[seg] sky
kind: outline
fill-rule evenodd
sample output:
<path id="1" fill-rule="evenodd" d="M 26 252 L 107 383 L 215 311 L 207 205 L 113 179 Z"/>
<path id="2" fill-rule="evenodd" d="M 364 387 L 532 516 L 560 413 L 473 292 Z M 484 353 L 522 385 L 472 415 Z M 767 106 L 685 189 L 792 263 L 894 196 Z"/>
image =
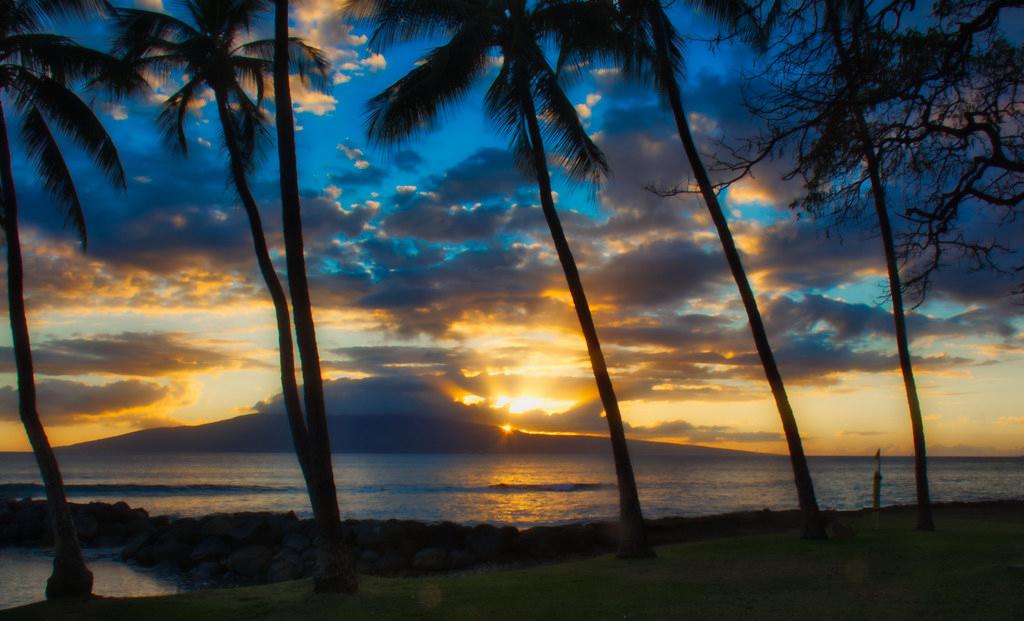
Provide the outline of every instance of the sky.
<path id="1" fill-rule="evenodd" d="M 304 0 L 294 10 L 293 31 L 321 48 L 333 62 L 331 93 L 319 95 L 293 82 L 306 249 L 330 414 L 406 413 L 445 416 L 532 431 L 598 434 L 606 431 L 581 334 L 538 202 L 536 187 L 514 167 L 506 142 L 480 112 L 486 78 L 436 125 L 388 152 L 367 144 L 365 102 L 413 67 L 438 40 L 374 50 L 367 25 L 351 22 L 336 0 Z M 15 146 L 15 175 L 22 204 L 27 296 L 41 415 L 53 444 L 62 445 L 157 426 L 201 424 L 244 414 L 280 410 L 274 313 L 256 267 L 244 214 L 229 184 L 211 93 L 189 116 L 189 157 L 172 154 L 153 125 L 162 101 L 175 87 L 176 76 L 134 101 L 94 103 L 118 146 L 128 175 L 128 191 L 116 192 L 68 147 L 90 230 L 89 252 L 84 254 Z M 689 170 L 664 104 L 610 66 L 594 65 L 568 90 L 582 121 L 609 159 L 612 175 L 598 187 L 574 184 L 553 167 L 557 203 L 584 281 L 631 438 L 783 453 L 781 426 L 733 282 L 704 206 L 693 195 L 664 199 L 645 189 L 685 184 Z M 881 245 L 869 220 L 831 229 L 787 209 L 801 187 L 781 180 L 784 162 L 770 162 L 722 195 L 810 454 L 911 454 L 910 423 L 895 352 Z M 929 298 L 908 317 L 931 455 L 1024 455 L 1024 415 L 1018 385 L 1024 374 L 1024 323 L 1009 280 L 953 267 L 941 273 Z M 714 34 L 703 17 L 672 9 L 676 25 L 693 39 L 687 44 L 684 99 L 699 145 L 707 152 L 757 133 L 742 100 L 753 57 L 742 45 L 705 43 Z M 0 451 L 28 449 L 19 420 L 9 331 L 0 337 Z M 275 152 L 270 144 L 252 180 L 276 262 L 284 273 Z M 82 22 L 57 26 L 84 43 L 103 48 L 110 42 L 104 24 Z M 163 11 L 161 0 L 137 0 L 136 6 Z"/>

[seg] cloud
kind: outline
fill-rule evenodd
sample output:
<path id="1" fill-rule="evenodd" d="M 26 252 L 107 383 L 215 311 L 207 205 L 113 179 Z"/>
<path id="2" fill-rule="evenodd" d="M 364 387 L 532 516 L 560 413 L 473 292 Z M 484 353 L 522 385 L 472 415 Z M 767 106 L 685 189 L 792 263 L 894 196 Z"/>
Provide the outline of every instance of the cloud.
<path id="1" fill-rule="evenodd" d="M 649 426 L 630 426 L 628 432 L 631 436 L 647 439 L 671 439 L 693 443 L 720 443 L 725 442 L 748 443 L 777 442 L 784 440 L 783 434 L 776 432 L 759 431 L 753 432 L 741 431 L 729 426 L 708 426 L 696 425 L 684 420 L 660 422 Z"/>
<path id="2" fill-rule="evenodd" d="M 531 431 L 592 434 L 603 435 L 607 433 L 607 425 L 598 402 L 590 402 L 560 414 L 549 414 L 539 410 L 510 414 L 506 409 L 479 404 L 469 405 L 458 402 L 453 396 L 451 379 L 432 375 L 417 375 L 406 372 L 354 380 L 348 378 L 325 383 L 325 395 L 330 416 L 412 416 L 459 422 L 498 426 L 511 421 L 516 428 Z M 709 426 L 695 425 L 684 420 L 673 420 L 646 426 L 626 426 L 627 434 L 634 438 L 671 440 L 697 443 L 738 442 L 775 442 L 783 439 L 779 432 L 742 431 L 730 426 Z M 411 354 L 413 360 L 427 361 L 428 347 L 422 350 L 403 348 L 385 354 L 380 347 L 363 350 L 342 350 L 363 357 L 399 360 L 402 354 Z M 266 413 L 281 411 L 280 397 L 255 405 L 256 412 Z"/>
<path id="3" fill-rule="evenodd" d="M 725 262 L 720 255 L 708 253 L 693 243 L 681 240 L 666 240 L 653 242 L 613 257 L 602 267 L 589 273 L 585 279 L 595 293 L 620 305 L 650 310 L 655 307 L 670 304 L 678 305 L 685 300 L 710 294 L 715 285 L 726 283 L 729 275 Z"/>
<path id="4" fill-rule="evenodd" d="M 139 377 L 162 377 L 178 374 L 189 374 L 224 368 L 236 368 L 241 365 L 262 366 L 257 361 L 243 359 L 209 348 L 198 347 L 191 343 L 192 338 L 186 334 L 161 332 L 143 333 L 127 333 L 100 335 L 44 341 L 33 346 L 33 355 L 38 375 L 75 376 L 93 374 Z M 12 349 L 0 347 L 0 372 L 14 372 L 14 366 Z"/>
<path id="5" fill-rule="evenodd" d="M 334 111 L 339 101 L 329 93 L 322 93 L 310 88 L 304 79 L 294 75 L 289 78 L 293 107 L 295 113 L 310 113 L 316 116 L 323 116 Z"/>
<path id="6" fill-rule="evenodd" d="M 506 149 L 486 147 L 480 149 L 448 170 L 443 175 L 424 184 L 440 195 L 442 201 L 449 204 L 474 203 L 490 198 L 516 195 L 519 190 L 525 186 L 531 186 L 530 196 L 536 195 L 532 182 L 524 177 L 516 167 L 511 153 Z"/>
<path id="7" fill-rule="evenodd" d="M 154 416 L 150 413 L 142 413 L 141 421 L 137 413 L 129 411 L 154 407 L 173 393 L 170 389 L 158 383 L 135 380 L 117 381 L 100 385 L 91 385 L 65 380 L 45 380 L 37 382 L 38 406 L 40 415 L 45 425 L 60 426 L 86 422 L 90 419 L 102 418 L 108 423 L 111 418 L 130 417 L 136 422 L 167 422 L 168 419 Z M 17 388 L 0 386 L 0 420 L 19 421 Z"/>
<path id="8" fill-rule="evenodd" d="M 428 241 L 464 242 L 473 239 L 483 239 L 493 237 L 510 218 L 508 206 L 502 204 L 470 207 L 458 206 L 446 206 L 429 197 L 419 196 L 410 203 L 393 211 L 381 221 L 381 228 L 390 235 L 413 237 Z"/>

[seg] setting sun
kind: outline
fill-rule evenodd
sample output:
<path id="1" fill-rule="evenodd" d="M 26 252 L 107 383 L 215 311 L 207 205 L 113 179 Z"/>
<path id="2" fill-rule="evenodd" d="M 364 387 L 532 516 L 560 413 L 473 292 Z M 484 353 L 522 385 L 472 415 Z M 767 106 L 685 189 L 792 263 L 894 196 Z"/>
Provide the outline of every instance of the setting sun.
<path id="1" fill-rule="evenodd" d="M 494 400 L 494 406 L 498 408 L 505 408 L 510 414 L 520 414 L 532 411 L 539 410 L 543 411 L 549 414 L 556 414 L 561 413 L 571 408 L 576 402 L 570 401 L 558 400 L 532 396 L 521 396 L 511 397 L 503 395 Z"/>
<path id="2" fill-rule="evenodd" d="M 506 433 L 511 433 L 513 430 L 513 426 L 510 424 L 505 424 L 501 426 L 501 429 Z"/>

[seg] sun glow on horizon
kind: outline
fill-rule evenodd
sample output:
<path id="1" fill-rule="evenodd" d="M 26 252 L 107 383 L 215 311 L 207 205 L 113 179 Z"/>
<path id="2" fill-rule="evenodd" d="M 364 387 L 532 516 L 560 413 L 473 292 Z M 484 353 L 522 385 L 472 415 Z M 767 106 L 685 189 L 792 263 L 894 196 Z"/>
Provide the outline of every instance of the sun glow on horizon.
<path id="1" fill-rule="evenodd" d="M 507 410 L 511 414 L 521 414 L 532 411 L 541 410 L 548 414 L 561 414 L 575 405 L 576 401 L 570 401 L 523 395 L 513 397 L 502 394 L 493 401 L 494 407 Z"/>

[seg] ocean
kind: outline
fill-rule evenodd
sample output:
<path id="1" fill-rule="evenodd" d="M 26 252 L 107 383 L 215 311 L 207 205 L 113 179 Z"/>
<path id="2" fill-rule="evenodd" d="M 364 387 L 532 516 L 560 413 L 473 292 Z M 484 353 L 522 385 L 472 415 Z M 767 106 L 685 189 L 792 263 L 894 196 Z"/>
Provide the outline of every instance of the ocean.
<path id="1" fill-rule="evenodd" d="M 353 518 L 390 518 L 529 526 L 614 518 L 617 514 L 617 494 L 611 458 L 598 455 L 343 455 L 334 456 L 342 515 Z M 287 454 L 211 454 L 115 456 L 60 455 L 68 495 L 73 502 L 123 500 L 154 515 L 195 516 L 216 512 L 293 510 L 302 517 L 311 513 L 295 457 Z M 797 501 L 787 457 L 637 457 L 634 464 L 645 516 L 649 517 L 710 515 L 734 511 L 795 508 Z M 1024 498 L 1024 458 L 939 458 L 929 459 L 932 496 L 935 502 Z M 811 457 L 810 463 L 820 507 L 844 510 L 870 506 L 874 460 L 868 457 Z M 40 599 L 49 563 L 44 552 L 0 548 L 0 609 Z M 98 592 L 110 595 L 137 595 L 173 592 L 186 586 L 147 570 L 126 566 L 113 559 L 115 551 L 90 551 Z M 42 497 L 42 486 L 31 454 L 0 454 L 0 498 Z M 914 503 L 912 458 L 883 458 L 883 505 Z"/>

